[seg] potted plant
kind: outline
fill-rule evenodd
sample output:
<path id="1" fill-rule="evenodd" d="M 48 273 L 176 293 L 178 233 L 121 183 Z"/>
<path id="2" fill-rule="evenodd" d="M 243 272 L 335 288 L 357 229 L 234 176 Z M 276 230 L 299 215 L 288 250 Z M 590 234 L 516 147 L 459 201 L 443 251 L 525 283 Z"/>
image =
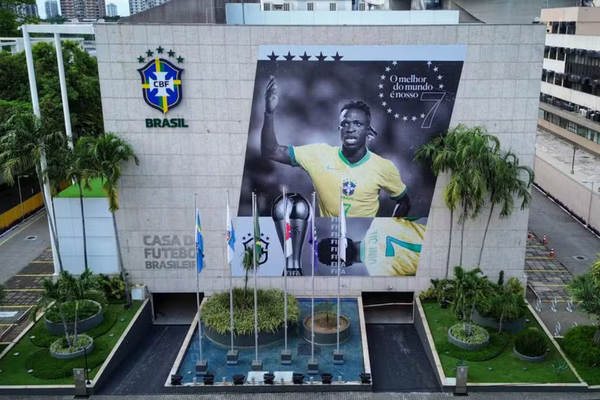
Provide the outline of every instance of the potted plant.
<path id="1" fill-rule="evenodd" d="M 336 303 L 330 300 L 326 300 L 318 304 L 316 307 L 314 326 L 314 342 L 318 345 L 333 345 L 337 344 L 337 320 Z M 350 320 L 345 316 L 340 314 L 340 318 L 339 337 L 340 343 L 347 341 L 350 336 Z M 312 343 L 312 316 L 310 315 L 304 319 L 302 327 L 302 333 L 305 340 Z"/>
<path id="2" fill-rule="evenodd" d="M 515 340 L 515 345 L 513 349 L 513 354 L 520 360 L 534 363 L 541 362 L 546 358 L 547 352 L 547 343 L 546 336 L 536 328 L 530 328 L 522 331 L 518 334 Z"/>

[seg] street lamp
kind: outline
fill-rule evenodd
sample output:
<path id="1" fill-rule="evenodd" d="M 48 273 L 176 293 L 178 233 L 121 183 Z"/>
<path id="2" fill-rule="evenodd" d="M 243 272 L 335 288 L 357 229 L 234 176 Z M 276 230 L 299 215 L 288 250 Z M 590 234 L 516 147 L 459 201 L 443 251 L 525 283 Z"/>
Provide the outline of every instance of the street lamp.
<path id="1" fill-rule="evenodd" d="M 29 178 L 29 175 L 21 175 L 17 177 L 18 184 L 18 188 L 20 200 L 20 204 L 22 215 L 22 222 L 24 219 L 24 210 L 22 197 L 20 181 L 21 178 Z"/>
<path id="2" fill-rule="evenodd" d="M 595 181 L 582 181 L 582 183 L 591 183 L 591 187 L 589 203 L 588 214 L 586 224 L 587 228 L 591 226 L 590 222 L 592 205 L 594 189 Z"/>
<path id="3" fill-rule="evenodd" d="M 577 146 L 573 146 L 573 151 L 572 162 L 570 174 L 574 174 L 574 168 L 576 152 L 578 148 Z"/>

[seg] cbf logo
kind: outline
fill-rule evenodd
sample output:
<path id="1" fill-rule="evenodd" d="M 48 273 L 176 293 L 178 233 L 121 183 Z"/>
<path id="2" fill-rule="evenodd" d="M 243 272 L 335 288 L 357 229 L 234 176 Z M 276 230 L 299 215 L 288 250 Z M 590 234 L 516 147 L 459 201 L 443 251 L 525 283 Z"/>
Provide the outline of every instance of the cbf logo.
<path id="1" fill-rule="evenodd" d="M 141 79 L 143 96 L 148 105 L 160 111 L 164 114 L 169 110 L 177 106 L 180 102 L 182 98 L 182 84 L 181 75 L 184 70 L 178 67 L 170 61 L 157 55 L 164 53 L 164 49 L 159 46 L 156 50 L 157 58 L 153 58 L 155 53 L 151 50 L 146 51 L 146 56 L 151 60 L 142 68 L 138 69 Z M 183 63 L 184 59 L 182 56 L 175 57 L 175 51 L 169 50 L 167 54 L 169 58 L 173 58 L 179 63 Z M 145 58 L 141 55 L 137 61 L 141 63 L 145 62 Z"/>
<path id="2" fill-rule="evenodd" d="M 262 265 L 268 261 L 268 257 L 269 237 L 264 237 L 266 236 L 261 232 L 260 237 L 261 246 L 262 250 L 260 258 L 258 261 L 258 265 Z M 252 233 L 248 233 L 242 237 L 242 242 L 244 246 L 244 250 L 245 252 L 248 248 L 252 248 L 254 242 L 254 238 Z"/>
<path id="3" fill-rule="evenodd" d="M 342 190 L 343 194 L 346 196 L 351 196 L 355 193 L 356 184 L 355 182 L 349 179 L 343 181 Z"/>

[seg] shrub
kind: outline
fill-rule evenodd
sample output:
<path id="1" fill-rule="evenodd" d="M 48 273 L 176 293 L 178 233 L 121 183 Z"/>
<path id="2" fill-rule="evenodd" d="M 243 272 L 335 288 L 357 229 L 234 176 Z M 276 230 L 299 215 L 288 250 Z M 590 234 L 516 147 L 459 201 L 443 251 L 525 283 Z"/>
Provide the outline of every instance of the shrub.
<path id="1" fill-rule="evenodd" d="M 437 294 L 435 288 L 431 287 L 424 291 L 423 291 L 418 295 L 420 300 L 425 301 L 437 300 Z"/>
<path id="2" fill-rule="evenodd" d="M 517 352 L 525 356 L 532 357 L 538 357 L 547 353 L 547 340 L 545 334 L 534 328 L 529 328 L 520 332 L 515 339 L 515 348 Z"/>
<path id="3" fill-rule="evenodd" d="M 90 301 L 83 300 L 79 302 L 78 319 L 80 321 L 91 317 L 100 311 L 98 305 Z M 67 302 L 63 303 L 62 307 L 67 323 L 73 323 L 75 319 L 75 310 L 76 306 L 75 302 Z M 50 321 L 56 323 L 62 323 L 61 316 L 57 306 L 52 306 L 46 313 L 45 317 Z"/>
<path id="4" fill-rule="evenodd" d="M 584 364 L 589 367 L 600 366 L 600 349 L 594 345 L 593 338 L 595 333 L 598 328 L 595 326 L 585 326 L 581 326 L 573 327 L 567 331 L 561 343 L 561 347 L 564 349 L 566 353 L 571 359 Z"/>
<path id="5" fill-rule="evenodd" d="M 62 337 L 51 344 L 50 351 L 54 353 L 69 354 L 83 349 L 89 346 L 93 342 L 92 338 L 86 335 L 79 335 L 76 343 L 73 343 L 71 347 L 69 348 L 65 337 Z"/>
<path id="6" fill-rule="evenodd" d="M 258 331 L 263 333 L 267 332 L 274 333 L 284 325 L 284 306 L 283 291 L 271 289 L 261 289 L 257 291 L 258 313 Z M 211 296 L 202 306 L 202 319 L 207 327 L 221 334 L 226 334 L 230 332 L 230 311 L 229 292 L 221 292 Z M 254 321 L 253 294 L 246 296 L 242 288 L 233 288 L 235 335 L 249 335 L 254 333 Z M 300 317 L 300 307 L 294 296 L 288 295 L 288 322 L 296 324 Z"/>
<path id="7" fill-rule="evenodd" d="M 108 301 L 112 303 L 113 301 L 117 300 L 121 301 L 125 299 L 125 295 L 124 282 L 121 275 L 106 276 L 108 275 L 99 274 L 97 278 L 98 284 L 104 291 L 106 295 Z"/>
<path id="8" fill-rule="evenodd" d="M 462 342 L 468 343 L 474 345 L 481 344 L 485 342 L 489 339 L 489 333 L 483 328 L 477 325 L 472 324 L 472 334 L 469 336 L 463 328 L 463 324 L 459 323 L 451 327 L 450 330 L 453 337 Z"/>
<path id="9" fill-rule="evenodd" d="M 476 350 L 468 350 L 459 348 L 445 339 L 436 342 L 436 349 L 439 354 L 443 354 L 456 359 L 462 359 L 474 362 L 488 361 L 497 357 L 503 352 L 510 341 L 510 335 L 500 335 L 494 328 L 485 328 L 489 335 L 489 345 L 484 348 Z"/>
<path id="10" fill-rule="evenodd" d="M 85 297 L 90 300 L 95 301 L 100 304 L 103 308 L 107 306 L 108 304 L 107 297 L 105 293 L 103 291 L 94 289 L 90 290 L 86 293 Z"/>

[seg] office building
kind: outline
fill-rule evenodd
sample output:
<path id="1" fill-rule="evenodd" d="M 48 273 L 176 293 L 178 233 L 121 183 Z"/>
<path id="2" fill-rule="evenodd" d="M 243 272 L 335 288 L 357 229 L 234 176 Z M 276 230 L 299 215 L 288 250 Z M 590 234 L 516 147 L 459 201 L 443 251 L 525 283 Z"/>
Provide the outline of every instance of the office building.
<path id="1" fill-rule="evenodd" d="M 67 20 L 76 19 L 80 20 L 85 19 L 96 19 L 104 17 L 106 14 L 105 0 L 61 0 L 60 4 L 62 16 Z"/>
<path id="2" fill-rule="evenodd" d="M 59 15 L 58 6 L 58 4 L 56 0 L 46 0 L 45 3 L 46 18 L 48 19 L 55 18 Z"/>
<path id="3" fill-rule="evenodd" d="M 110 17 L 114 17 L 119 15 L 118 12 L 117 5 L 113 3 L 109 3 L 107 6 L 107 16 Z"/>
<path id="4" fill-rule="evenodd" d="M 600 156 L 600 8 L 590 7 L 571 7 L 542 10 L 541 21 L 547 25 L 547 30 L 540 98 L 539 125 L 543 129 L 563 138 L 577 146 Z"/>
<path id="5" fill-rule="evenodd" d="M 151 9 L 155 7 L 164 4 L 169 0 L 129 0 L 130 15 L 132 15 Z"/>

